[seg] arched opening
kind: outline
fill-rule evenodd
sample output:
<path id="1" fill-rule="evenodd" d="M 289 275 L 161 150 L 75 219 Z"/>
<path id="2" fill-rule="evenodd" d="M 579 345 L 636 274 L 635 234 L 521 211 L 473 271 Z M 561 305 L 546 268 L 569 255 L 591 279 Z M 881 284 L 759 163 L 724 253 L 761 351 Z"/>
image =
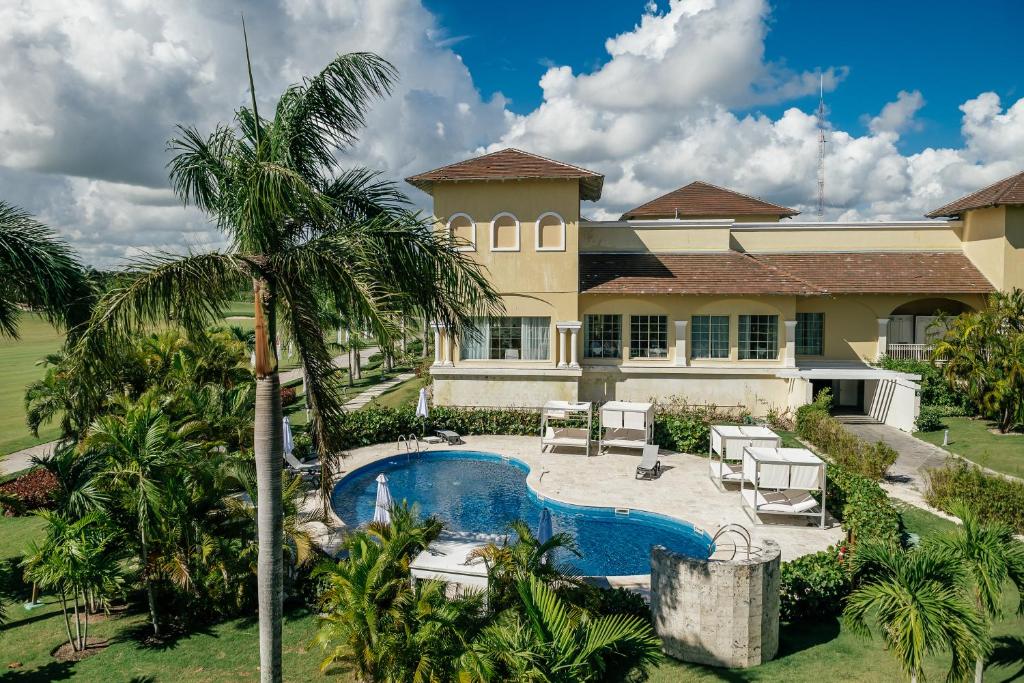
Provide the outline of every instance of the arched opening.
<path id="1" fill-rule="evenodd" d="M 975 310 L 970 305 L 954 299 L 944 298 L 926 298 L 907 302 L 895 308 L 890 315 L 887 333 L 887 355 L 899 359 L 928 360 L 931 356 L 931 347 L 935 340 L 943 335 L 949 324 L 949 318 Z"/>

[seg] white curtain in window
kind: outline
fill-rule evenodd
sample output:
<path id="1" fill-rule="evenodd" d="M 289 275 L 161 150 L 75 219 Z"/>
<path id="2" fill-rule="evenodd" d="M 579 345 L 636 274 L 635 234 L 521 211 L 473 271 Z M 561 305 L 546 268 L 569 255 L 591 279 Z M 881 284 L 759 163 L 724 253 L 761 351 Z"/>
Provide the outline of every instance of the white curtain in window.
<path id="1" fill-rule="evenodd" d="M 522 337 L 523 359 L 528 360 L 545 360 L 549 359 L 550 339 L 550 317 L 522 317 Z"/>
<path id="2" fill-rule="evenodd" d="M 460 344 L 461 352 L 460 356 L 462 360 L 484 360 L 488 358 L 489 340 L 489 326 L 487 318 L 472 318 L 472 325 L 465 328 L 462 335 Z"/>

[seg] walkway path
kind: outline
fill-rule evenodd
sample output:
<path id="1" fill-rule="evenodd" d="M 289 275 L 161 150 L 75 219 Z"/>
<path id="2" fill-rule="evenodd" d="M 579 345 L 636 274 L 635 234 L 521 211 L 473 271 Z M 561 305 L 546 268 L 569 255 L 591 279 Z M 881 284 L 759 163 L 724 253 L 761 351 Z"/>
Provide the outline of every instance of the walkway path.
<path id="1" fill-rule="evenodd" d="M 373 386 L 344 405 L 347 410 L 357 410 L 365 406 L 374 399 L 389 390 L 400 384 L 412 379 L 416 376 L 414 372 L 406 372 L 398 375 L 391 379 Z"/>
<path id="2" fill-rule="evenodd" d="M 883 424 L 859 422 L 845 422 L 844 427 L 853 434 L 870 443 L 882 441 L 896 450 L 899 456 L 886 475 L 886 483 L 897 489 L 910 489 L 923 498 L 923 494 L 927 486 L 926 471 L 941 468 L 950 456 L 947 451 L 918 439 L 898 429 Z"/>
<path id="3" fill-rule="evenodd" d="M 31 467 L 33 457 L 49 457 L 52 452 L 55 445 L 56 441 L 40 444 L 18 451 L 9 454 L 5 456 L 0 456 L 0 476 L 12 474 Z"/>

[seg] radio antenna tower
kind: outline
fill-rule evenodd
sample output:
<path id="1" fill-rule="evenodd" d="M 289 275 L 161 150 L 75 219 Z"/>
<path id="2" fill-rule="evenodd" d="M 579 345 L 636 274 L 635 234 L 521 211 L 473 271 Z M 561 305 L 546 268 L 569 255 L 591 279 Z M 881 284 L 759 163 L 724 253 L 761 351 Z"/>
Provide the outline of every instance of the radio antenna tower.
<path id="1" fill-rule="evenodd" d="M 825 203 L 825 172 L 826 136 L 826 113 L 823 95 L 823 75 L 820 75 L 819 86 L 819 105 L 817 110 L 818 142 L 817 190 L 817 215 L 819 219 L 823 218 Z"/>

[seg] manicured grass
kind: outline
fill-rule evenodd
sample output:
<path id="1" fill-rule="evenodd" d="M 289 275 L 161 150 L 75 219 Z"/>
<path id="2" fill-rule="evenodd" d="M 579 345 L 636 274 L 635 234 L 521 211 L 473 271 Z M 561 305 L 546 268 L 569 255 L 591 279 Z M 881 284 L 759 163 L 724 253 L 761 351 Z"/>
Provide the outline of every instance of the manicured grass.
<path id="1" fill-rule="evenodd" d="M 987 420 L 962 417 L 943 418 L 950 434 L 950 443 L 947 449 L 979 465 L 1002 473 L 1024 478 L 1024 433 L 1019 431 L 1008 434 L 992 433 L 995 424 Z M 915 436 L 933 444 L 941 446 L 943 437 L 943 430 L 932 432 L 916 432 Z"/>
<path id="2" fill-rule="evenodd" d="M 21 315 L 19 328 L 20 339 L 16 340 L 0 336 L 0 376 L 3 380 L 0 384 L 0 459 L 5 454 L 54 439 L 58 434 L 58 428 L 52 424 L 45 426 L 38 437 L 32 436 L 25 423 L 24 398 L 26 386 L 44 375 L 45 367 L 35 364 L 48 354 L 58 351 L 63 343 L 63 335 L 41 317 L 33 314 Z"/>
<path id="3" fill-rule="evenodd" d="M 400 384 L 394 388 L 382 394 L 368 405 L 372 405 L 390 408 L 397 408 L 411 404 L 414 408 L 418 398 L 420 389 L 428 385 L 430 380 L 428 375 L 423 376 L 416 377 Z"/>

